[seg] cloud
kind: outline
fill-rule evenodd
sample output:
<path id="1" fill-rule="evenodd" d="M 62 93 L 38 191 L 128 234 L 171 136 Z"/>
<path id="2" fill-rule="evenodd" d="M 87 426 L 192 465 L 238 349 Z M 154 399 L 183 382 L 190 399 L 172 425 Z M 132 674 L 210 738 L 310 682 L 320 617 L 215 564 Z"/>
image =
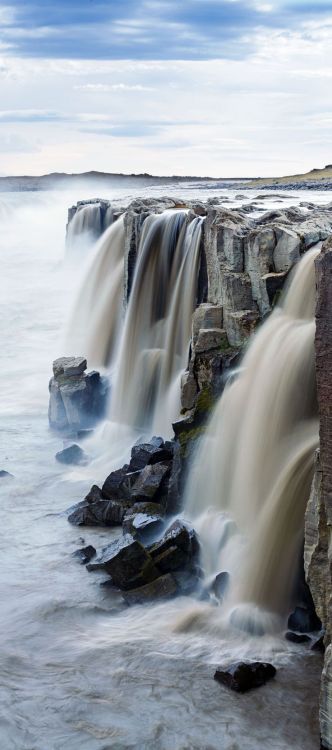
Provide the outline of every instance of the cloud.
<path id="1" fill-rule="evenodd" d="M 253 47 L 252 33 L 259 28 L 274 29 L 294 29 L 311 19 L 322 19 L 332 12 L 330 0 L 314 2 L 304 0 L 283 2 L 272 0 L 191 0 L 182 3 L 177 0 L 160 1 L 148 0 L 124 0 L 120 2 L 101 0 L 57 0 L 56 4 L 41 0 L 12 0 L 0 9 L 3 43 L 11 46 L 12 53 L 27 57 L 70 58 L 75 59 L 200 60 L 218 58 L 241 59 L 250 53 Z"/>
<path id="2" fill-rule="evenodd" d="M 131 84 L 119 83 L 115 84 L 95 83 L 88 83 L 74 86 L 74 89 L 87 92 L 98 93 L 125 92 L 139 92 L 154 91 L 155 88 L 138 84 Z"/>

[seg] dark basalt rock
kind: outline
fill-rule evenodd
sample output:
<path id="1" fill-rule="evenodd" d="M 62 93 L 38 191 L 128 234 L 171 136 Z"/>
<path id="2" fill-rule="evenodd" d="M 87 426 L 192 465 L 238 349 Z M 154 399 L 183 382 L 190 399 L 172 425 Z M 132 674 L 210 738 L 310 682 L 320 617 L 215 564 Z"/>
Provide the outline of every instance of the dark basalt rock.
<path id="1" fill-rule="evenodd" d="M 217 574 L 211 588 L 212 593 L 220 600 L 223 600 L 227 590 L 228 586 L 229 586 L 230 576 L 228 572 L 222 572 Z"/>
<path id="2" fill-rule="evenodd" d="M 95 556 L 96 552 L 95 548 L 91 545 L 90 545 L 83 548 L 79 549 L 74 552 L 72 556 L 76 558 L 77 558 L 80 563 L 80 564 L 85 565 L 90 562 L 91 559 Z"/>
<path id="3" fill-rule="evenodd" d="M 322 633 L 317 639 L 313 640 L 312 644 L 310 648 L 313 651 L 324 653 L 325 653 L 325 631 L 322 631 Z"/>
<path id="4" fill-rule="evenodd" d="M 190 561 L 190 555 L 182 549 L 176 545 L 172 545 L 154 557 L 155 563 L 162 572 L 169 572 L 178 570 L 187 566 Z"/>
<path id="5" fill-rule="evenodd" d="M 157 542 L 148 548 L 151 555 L 154 559 L 166 551 L 171 547 L 175 546 L 181 549 L 186 554 L 192 558 L 196 557 L 199 552 L 199 544 L 195 530 L 188 524 L 180 520 L 176 520 L 168 529 L 163 537 Z"/>
<path id="6" fill-rule="evenodd" d="M 108 380 L 95 371 L 85 373 L 87 363 L 85 357 L 63 357 L 53 361 L 53 377 L 49 384 L 50 399 L 49 404 L 49 422 L 51 427 L 59 431 L 70 432 L 84 430 L 93 426 L 105 414 L 109 388 Z"/>
<path id="7" fill-rule="evenodd" d="M 224 669 L 217 669 L 214 676 L 215 680 L 232 690 L 240 693 L 244 693 L 254 688 L 260 687 L 270 680 L 275 677 L 276 673 L 275 667 L 269 663 L 257 662 L 237 662 Z"/>
<path id="8" fill-rule="evenodd" d="M 102 487 L 102 494 L 104 498 L 111 499 L 129 499 L 131 496 L 131 489 L 138 477 L 138 473 L 129 472 L 129 465 L 127 464 L 121 468 L 111 473 L 106 479 Z"/>
<path id="9" fill-rule="evenodd" d="M 151 557 L 142 544 L 131 536 L 127 534 L 120 539 L 113 542 L 102 550 L 101 555 L 93 562 L 87 565 L 88 571 L 99 570 L 104 570 L 110 575 L 114 584 L 119 588 L 123 590 L 127 590 L 135 588 L 150 582 L 159 577 L 159 572 Z"/>
<path id="10" fill-rule="evenodd" d="M 153 601 L 168 599 L 174 596 L 178 593 L 178 587 L 174 577 L 170 574 L 166 574 L 153 581 L 138 588 L 128 591 L 122 593 L 123 598 L 128 605 L 141 604 L 149 603 Z"/>
<path id="11" fill-rule="evenodd" d="M 87 454 L 76 444 L 67 447 L 57 453 L 55 457 L 58 462 L 69 465 L 86 465 L 89 461 Z"/>
<path id="12" fill-rule="evenodd" d="M 79 526 L 98 526 L 109 527 L 121 525 L 125 515 L 131 505 L 130 501 L 111 500 L 101 499 L 89 499 L 90 492 L 86 499 L 69 510 L 68 521 L 74 525 Z"/>
<path id="13" fill-rule="evenodd" d="M 4 470 L 0 470 L 0 479 L 4 479 L 13 478 L 15 477 L 10 473 Z"/>
<path id="14" fill-rule="evenodd" d="M 164 526 L 164 514 L 160 505 L 156 503 L 135 503 L 126 513 L 123 520 L 123 533 L 129 533 L 142 539 L 146 539 L 161 532 Z"/>
<path id="15" fill-rule="evenodd" d="M 133 485 L 131 492 L 131 497 L 143 500 L 150 500 L 157 499 L 160 495 L 165 479 L 169 476 L 170 468 L 170 462 L 161 462 L 150 465 L 144 467 Z"/>
<path id="16" fill-rule="evenodd" d="M 171 461 L 173 456 L 173 443 L 169 441 L 165 441 L 159 437 L 153 437 L 150 442 L 137 445 L 132 448 L 129 469 L 132 471 L 141 471 L 145 466 L 167 461 Z"/>
<path id="17" fill-rule="evenodd" d="M 297 606 L 292 614 L 288 617 L 288 628 L 302 633 L 307 633 L 316 631 L 321 630 L 322 624 L 315 612 L 303 607 Z"/>
<path id="18" fill-rule="evenodd" d="M 300 644 L 308 642 L 311 640 L 309 636 L 305 634 L 302 634 L 296 633 L 292 631 L 287 631 L 285 635 L 286 640 L 287 640 L 294 643 Z"/>

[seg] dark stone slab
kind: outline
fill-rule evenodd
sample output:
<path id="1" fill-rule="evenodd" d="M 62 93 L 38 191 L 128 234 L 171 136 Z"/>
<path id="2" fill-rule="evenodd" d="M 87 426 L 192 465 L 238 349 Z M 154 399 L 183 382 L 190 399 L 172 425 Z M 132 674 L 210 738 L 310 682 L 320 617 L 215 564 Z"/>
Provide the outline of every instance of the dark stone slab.
<path id="1" fill-rule="evenodd" d="M 275 677 L 276 673 L 275 667 L 269 663 L 257 662 L 237 662 L 224 669 L 217 669 L 214 676 L 215 680 L 232 690 L 240 693 L 244 693 L 254 688 L 260 687 L 270 680 Z"/>

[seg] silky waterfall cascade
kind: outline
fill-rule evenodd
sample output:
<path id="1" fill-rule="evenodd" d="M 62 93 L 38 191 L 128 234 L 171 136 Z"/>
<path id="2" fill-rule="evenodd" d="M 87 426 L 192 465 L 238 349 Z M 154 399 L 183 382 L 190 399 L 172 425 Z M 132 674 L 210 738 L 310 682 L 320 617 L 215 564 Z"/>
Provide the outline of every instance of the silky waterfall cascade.
<path id="1" fill-rule="evenodd" d="M 160 433 L 166 436 L 171 435 L 171 423 L 178 415 L 180 407 L 180 376 L 187 363 L 191 333 L 191 320 L 196 301 L 198 272 L 199 268 L 202 218 L 197 217 L 190 220 L 186 211 L 169 211 L 159 215 L 151 215 L 144 221 L 133 282 L 118 357 L 115 367 L 115 378 L 110 410 L 110 421 Z"/>
<path id="2" fill-rule="evenodd" d="M 70 353 L 74 351 L 87 357 L 90 366 L 97 367 L 106 367 L 111 363 L 114 357 L 119 338 L 123 316 L 124 255 L 124 219 L 120 216 L 102 235 L 98 241 L 88 263 L 69 322 L 66 338 L 66 350 Z"/>
<path id="3" fill-rule="evenodd" d="M 187 483 L 184 514 L 193 521 L 200 534 L 204 569 L 207 579 L 222 571 L 230 572 L 230 584 L 224 605 L 234 624 L 258 632 L 264 614 L 273 618 L 283 616 L 287 609 L 297 571 L 303 537 L 304 515 L 312 481 L 315 449 L 318 444 L 318 424 L 314 357 L 315 309 L 315 282 L 314 261 L 320 249 L 315 248 L 305 254 L 294 270 L 282 301 L 251 340 L 239 370 L 229 382 L 220 398 L 198 450 Z"/>
<path id="4" fill-rule="evenodd" d="M 73 217 L 68 223 L 66 241 L 66 246 L 69 253 L 76 249 L 81 253 L 83 248 L 90 245 L 93 242 L 103 233 L 101 232 L 113 223 L 113 211 L 111 207 L 107 208 L 105 213 L 103 211 L 101 203 L 95 202 L 83 204 L 78 206 Z"/>

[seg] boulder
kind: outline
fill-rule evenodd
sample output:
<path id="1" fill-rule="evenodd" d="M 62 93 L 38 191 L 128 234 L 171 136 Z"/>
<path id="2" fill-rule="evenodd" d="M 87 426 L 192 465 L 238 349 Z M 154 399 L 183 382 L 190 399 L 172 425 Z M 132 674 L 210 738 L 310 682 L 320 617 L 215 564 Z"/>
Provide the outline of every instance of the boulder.
<path id="1" fill-rule="evenodd" d="M 97 486 L 93 486 L 86 498 L 81 502 L 69 509 L 68 521 L 74 525 L 79 526 L 95 526 L 112 527 L 121 525 L 125 515 L 128 510 L 132 505 L 131 501 L 123 500 L 110 500 L 103 497 L 101 491 Z"/>
<path id="2" fill-rule="evenodd" d="M 152 500 L 158 497 L 162 491 L 166 479 L 170 471 L 170 462 L 168 461 L 145 466 L 134 483 L 131 490 L 131 497 L 144 500 Z"/>
<path id="3" fill-rule="evenodd" d="M 104 498 L 113 499 L 129 499 L 131 496 L 131 489 L 140 473 L 130 472 L 129 465 L 124 465 L 123 467 L 111 473 L 106 479 L 102 487 L 102 494 Z"/>
<path id="4" fill-rule="evenodd" d="M 270 680 L 275 677 L 276 673 L 275 667 L 269 663 L 257 662 L 237 662 L 229 666 L 225 669 L 217 669 L 214 676 L 215 680 L 232 690 L 240 693 L 244 693 L 254 688 L 260 687 Z"/>
<path id="5" fill-rule="evenodd" d="M 172 460 L 174 446 L 172 442 L 166 441 L 159 437 L 153 437 L 150 442 L 136 445 L 132 448 L 131 454 L 131 458 L 129 466 L 129 470 L 133 472 L 142 470 L 144 468 L 148 465 L 152 465 L 158 463 Z"/>
<path id="6" fill-rule="evenodd" d="M 123 520 L 123 532 L 131 534 L 134 537 L 138 537 L 146 540 L 149 536 L 150 538 L 161 532 L 164 526 L 164 512 L 159 504 L 150 502 L 144 502 L 140 503 L 135 503 L 126 513 Z"/>
<path id="7" fill-rule="evenodd" d="M 80 563 L 80 564 L 85 565 L 90 562 L 90 560 L 94 557 L 96 553 L 96 549 L 91 545 L 90 545 L 83 548 L 81 548 L 75 551 L 72 556 L 76 558 L 77 558 Z"/>
<path id="8" fill-rule="evenodd" d="M 108 573 L 111 577 L 114 584 L 122 590 L 127 590 L 135 588 L 150 582 L 158 578 L 160 574 L 149 553 L 139 541 L 133 539 L 131 535 L 126 534 L 121 538 L 113 542 L 102 550 L 101 554 L 92 562 L 87 565 L 88 571 L 98 570 L 102 570 Z"/>
<path id="9" fill-rule="evenodd" d="M 150 554 L 154 560 L 162 555 L 166 551 L 173 547 L 177 547 L 185 553 L 190 559 L 197 558 L 199 551 L 199 544 L 195 530 L 188 524 L 181 520 L 177 520 L 172 523 L 162 538 L 148 548 Z"/>
<path id="10" fill-rule="evenodd" d="M 178 593 L 178 587 L 174 577 L 170 574 L 166 574 L 149 583 L 129 591 L 124 591 L 122 595 L 125 602 L 129 605 L 150 603 L 154 601 L 158 601 L 168 599 L 174 596 Z"/>
<path id="11" fill-rule="evenodd" d="M 87 454 L 76 444 L 72 444 L 61 451 L 57 452 L 55 457 L 57 461 L 63 464 L 72 465 L 86 465 L 89 460 Z"/>

